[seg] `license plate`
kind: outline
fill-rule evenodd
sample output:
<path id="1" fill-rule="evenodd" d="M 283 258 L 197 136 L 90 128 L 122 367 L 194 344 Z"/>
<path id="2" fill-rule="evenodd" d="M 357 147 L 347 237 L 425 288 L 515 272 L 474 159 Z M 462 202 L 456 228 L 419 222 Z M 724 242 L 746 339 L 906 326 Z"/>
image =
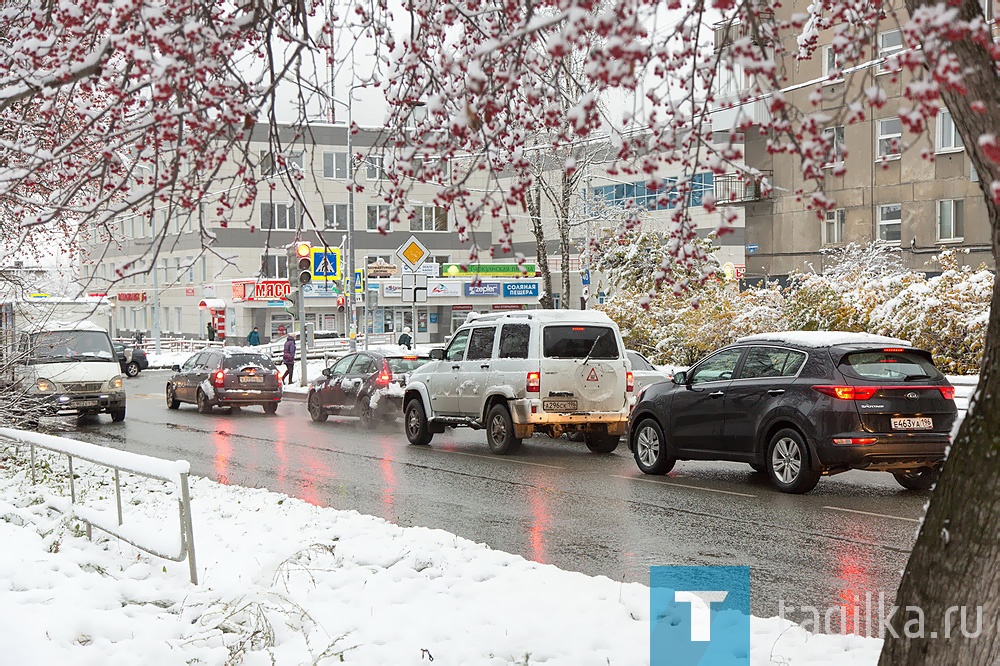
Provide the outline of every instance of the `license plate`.
<path id="1" fill-rule="evenodd" d="M 933 428 L 933 420 L 929 417 L 891 417 L 891 424 L 893 430 L 929 430 Z"/>
<path id="2" fill-rule="evenodd" d="M 578 401 L 574 399 L 543 399 L 542 404 L 543 410 L 551 412 L 575 412 L 578 408 Z"/>
<path id="3" fill-rule="evenodd" d="M 263 383 L 264 380 L 263 377 L 257 376 L 240 376 L 239 379 L 240 383 Z"/>
<path id="4" fill-rule="evenodd" d="M 78 407 L 91 407 L 100 405 L 98 400 L 79 400 L 73 402 L 71 406 Z"/>

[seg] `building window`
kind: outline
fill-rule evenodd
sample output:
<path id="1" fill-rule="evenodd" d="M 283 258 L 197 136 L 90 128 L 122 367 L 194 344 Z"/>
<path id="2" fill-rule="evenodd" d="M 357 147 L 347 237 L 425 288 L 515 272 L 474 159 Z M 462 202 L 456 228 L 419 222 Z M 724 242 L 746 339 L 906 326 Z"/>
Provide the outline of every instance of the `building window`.
<path id="1" fill-rule="evenodd" d="M 297 228 L 295 221 L 295 207 L 291 204 L 281 204 L 261 203 L 261 229 L 293 230 Z"/>
<path id="2" fill-rule="evenodd" d="M 422 206 L 416 208 L 414 215 L 410 221 L 410 231 L 448 231 L 448 222 L 447 211 L 443 208 L 431 206 Z"/>
<path id="3" fill-rule="evenodd" d="M 370 155 L 366 158 L 367 172 L 367 176 L 368 180 L 379 180 L 384 179 L 384 158 L 381 156 L 376 156 Z"/>
<path id="4" fill-rule="evenodd" d="M 956 127 L 948 110 L 942 108 L 937 115 L 937 152 L 947 152 L 956 151 L 964 149 L 964 144 L 962 139 L 958 132 Z"/>
<path id="5" fill-rule="evenodd" d="M 901 144 L 902 128 L 900 118 L 894 117 L 877 121 L 877 157 L 882 159 L 897 158 L 901 155 Z"/>
<path id="6" fill-rule="evenodd" d="M 348 204 L 324 204 L 324 211 L 325 229 L 329 230 L 344 231 L 348 229 Z"/>
<path id="7" fill-rule="evenodd" d="M 287 254 L 279 255 L 264 255 L 262 265 L 263 277 L 275 279 L 288 279 L 288 273 Z"/>
<path id="8" fill-rule="evenodd" d="M 878 224 L 879 238 L 884 241 L 892 243 L 899 243 L 901 240 L 901 204 L 888 204 L 879 206 L 879 213 Z"/>
<path id="9" fill-rule="evenodd" d="M 274 153 L 261 150 L 260 155 L 259 169 L 262 176 L 272 176 L 282 172 L 287 171 L 293 167 L 297 167 L 297 170 L 302 171 L 304 162 L 303 153 L 300 151 L 280 155 L 276 158 Z"/>
<path id="10" fill-rule="evenodd" d="M 823 74 L 824 78 L 831 82 L 842 80 L 842 67 L 840 61 L 840 55 L 832 45 L 823 46 Z"/>
<path id="11" fill-rule="evenodd" d="M 844 242 L 845 214 L 845 209 L 837 209 L 828 211 L 827 210 L 823 228 L 823 242 L 826 244 L 838 244 Z"/>
<path id="12" fill-rule="evenodd" d="M 367 208 L 367 223 L 366 227 L 368 231 L 380 231 L 380 224 L 383 231 L 391 232 L 391 224 L 388 217 L 389 205 L 369 205 Z"/>
<path id="13" fill-rule="evenodd" d="M 896 57 L 903 48 L 903 44 L 902 35 L 900 30 L 894 30 L 879 34 L 878 38 L 879 46 L 879 50 L 878 55 L 880 59 L 884 59 L 878 66 L 877 73 L 883 73 L 896 70 L 898 66 Z"/>
<path id="14" fill-rule="evenodd" d="M 953 241 L 962 240 L 964 236 L 964 201 L 960 199 L 953 200 L 941 200 L 937 202 L 937 232 L 939 241 Z"/>
<path id="15" fill-rule="evenodd" d="M 348 178 L 347 156 L 347 152 L 323 152 L 323 178 L 344 179 Z"/>
<path id="16" fill-rule="evenodd" d="M 845 147 L 844 138 L 845 126 L 837 126 L 824 129 L 823 137 L 829 142 L 829 157 L 824 166 L 832 166 L 836 164 L 843 164 L 845 157 Z"/>

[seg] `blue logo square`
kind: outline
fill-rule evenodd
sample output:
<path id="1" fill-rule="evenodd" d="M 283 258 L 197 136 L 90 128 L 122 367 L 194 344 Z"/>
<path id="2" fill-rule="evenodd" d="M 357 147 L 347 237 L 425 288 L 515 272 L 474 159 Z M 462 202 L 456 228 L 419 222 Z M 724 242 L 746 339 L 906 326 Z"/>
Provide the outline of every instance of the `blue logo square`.
<path id="1" fill-rule="evenodd" d="M 650 568 L 650 666 L 748 666 L 750 661 L 750 567 L 712 566 L 657 566 Z"/>

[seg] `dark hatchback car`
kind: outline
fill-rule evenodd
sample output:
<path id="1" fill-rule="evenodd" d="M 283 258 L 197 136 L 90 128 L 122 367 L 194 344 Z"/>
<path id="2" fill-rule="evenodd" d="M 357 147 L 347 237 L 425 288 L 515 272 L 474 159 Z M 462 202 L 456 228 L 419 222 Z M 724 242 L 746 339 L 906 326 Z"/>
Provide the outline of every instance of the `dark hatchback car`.
<path id="1" fill-rule="evenodd" d="M 122 372 L 129 377 L 135 377 L 143 370 L 148 369 L 149 365 L 146 353 L 143 349 L 136 347 L 129 346 L 119 343 L 113 344 Z"/>
<path id="2" fill-rule="evenodd" d="M 937 478 L 957 413 L 953 387 L 934 366 L 929 353 L 893 339 L 863 334 L 819 332 L 789 332 L 746 337 L 705 357 L 686 372 L 677 373 L 671 382 L 652 385 L 640 394 L 631 416 L 629 444 L 639 468 L 647 474 L 666 474 L 678 460 L 720 460 L 745 462 L 767 475 L 780 491 L 802 494 L 814 488 L 821 476 L 857 469 L 891 472 L 903 488 L 928 489 Z"/>
<path id="3" fill-rule="evenodd" d="M 390 423 L 402 414 L 402 402 L 407 374 L 432 360 L 429 356 L 414 354 L 385 354 L 374 351 L 365 351 L 345 356 L 323 371 L 323 377 L 310 384 L 307 401 L 308 410 L 313 421 L 322 422 L 332 413 L 359 417 L 364 425 L 371 426 L 381 421 Z"/>
<path id="4" fill-rule="evenodd" d="M 166 384 L 166 402 L 169 409 L 177 409 L 182 402 L 195 403 L 200 413 L 210 413 L 215 406 L 230 406 L 234 411 L 244 406 L 260 405 L 267 414 L 274 414 L 282 397 L 282 384 L 273 361 L 266 354 L 247 348 L 230 347 L 203 351 L 192 355 L 182 366 L 174 368 L 176 373 Z"/>

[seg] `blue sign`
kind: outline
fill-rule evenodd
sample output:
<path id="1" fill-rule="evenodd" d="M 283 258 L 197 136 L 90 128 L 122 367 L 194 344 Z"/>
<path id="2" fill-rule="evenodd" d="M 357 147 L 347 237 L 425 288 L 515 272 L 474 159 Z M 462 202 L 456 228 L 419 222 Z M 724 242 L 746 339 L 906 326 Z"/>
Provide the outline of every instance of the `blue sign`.
<path id="1" fill-rule="evenodd" d="M 318 280 L 331 280 L 340 278 L 340 267 L 339 265 L 340 253 L 339 249 L 327 252 L 313 248 L 312 253 L 313 270 L 312 273 L 314 278 Z"/>
<path id="2" fill-rule="evenodd" d="M 503 296 L 507 298 L 513 297 L 517 298 L 538 297 L 539 293 L 539 284 L 536 282 L 509 282 L 503 284 Z"/>
<path id="3" fill-rule="evenodd" d="M 473 283 L 464 283 L 465 296 L 499 296 L 501 289 L 501 283 L 497 282 L 481 282 L 477 284 Z"/>
<path id="4" fill-rule="evenodd" d="M 431 312 L 433 313 L 429 313 L 429 323 L 432 324 L 437 324 L 438 322 L 438 313 L 437 313 Z"/>
<path id="5" fill-rule="evenodd" d="M 355 270 L 354 289 L 355 293 L 364 293 L 364 275 L 362 270 Z"/>
<path id="6" fill-rule="evenodd" d="M 746 244 L 745 249 L 747 254 L 754 254 L 759 248 L 759 244 Z"/>
<path id="7" fill-rule="evenodd" d="M 590 272 L 589 268 L 582 270 L 581 277 L 581 285 L 591 285 L 591 279 Z"/>
<path id="8" fill-rule="evenodd" d="M 340 291 L 335 282 L 316 282 L 302 285 L 301 292 L 305 298 L 334 298 L 340 295 Z"/>
<path id="9" fill-rule="evenodd" d="M 655 566 L 650 568 L 650 666 L 748 666 L 750 661 L 750 567 L 728 566 Z"/>

